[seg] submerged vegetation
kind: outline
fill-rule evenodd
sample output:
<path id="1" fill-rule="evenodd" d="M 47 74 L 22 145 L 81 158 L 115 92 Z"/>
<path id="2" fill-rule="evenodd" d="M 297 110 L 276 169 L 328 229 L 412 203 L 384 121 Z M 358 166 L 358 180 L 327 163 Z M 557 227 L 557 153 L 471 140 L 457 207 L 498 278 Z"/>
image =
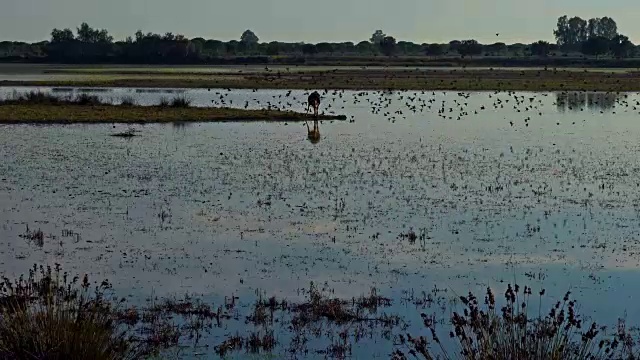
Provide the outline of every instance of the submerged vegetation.
<path id="1" fill-rule="evenodd" d="M 290 111 L 272 110 L 268 109 L 254 110 L 227 108 L 195 107 L 191 106 L 191 100 L 183 96 L 178 96 L 170 100 L 162 98 L 158 105 L 150 106 L 135 105 L 133 99 L 124 98 L 119 105 L 102 102 L 98 96 L 86 94 L 64 97 L 46 93 L 33 91 L 23 94 L 15 94 L 11 97 L 0 101 L 0 123 L 72 123 L 76 122 L 99 123 L 104 122 L 141 123 L 174 122 L 221 121 L 301 121 L 312 119 L 311 115 Z M 322 115 L 317 118 L 323 120 L 345 120 L 345 116 Z"/>

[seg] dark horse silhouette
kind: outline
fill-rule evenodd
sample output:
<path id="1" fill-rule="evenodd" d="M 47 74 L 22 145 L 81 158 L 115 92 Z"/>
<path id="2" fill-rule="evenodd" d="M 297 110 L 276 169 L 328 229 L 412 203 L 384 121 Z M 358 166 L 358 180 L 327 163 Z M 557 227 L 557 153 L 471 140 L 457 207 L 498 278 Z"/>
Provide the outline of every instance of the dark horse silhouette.
<path id="1" fill-rule="evenodd" d="M 315 91 L 309 95 L 308 100 L 308 105 L 307 110 L 308 112 L 312 106 L 314 111 L 314 116 L 318 117 L 318 110 L 320 105 L 321 99 L 321 98 L 320 94 L 316 91 Z"/>

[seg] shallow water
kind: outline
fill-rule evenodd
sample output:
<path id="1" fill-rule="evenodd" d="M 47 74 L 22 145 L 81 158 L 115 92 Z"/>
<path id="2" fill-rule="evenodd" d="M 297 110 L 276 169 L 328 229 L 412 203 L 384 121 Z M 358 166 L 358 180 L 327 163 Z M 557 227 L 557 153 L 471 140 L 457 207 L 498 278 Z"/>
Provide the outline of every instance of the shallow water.
<path id="1" fill-rule="evenodd" d="M 35 262 L 61 263 L 65 268 L 112 279 L 118 292 L 140 298 L 193 292 L 215 300 L 234 294 L 248 300 L 260 289 L 271 295 L 296 299 L 311 281 L 331 287 L 337 296 L 352 297 L 368 292 L 371 286 L 397 299 L 405 291 L 447 289 L 449 295 L 494 286 L 499 293 L 509 281 L 546 289 L 557 297 L 572 288 L 585 313 L 610 323 L 625 310 L 630 323 L 640 324 L 640 313 L 636 306 L 640 245 L 640 187 L 638 157 L 640 98 L 637 94 L 534 93 L 330 92 L 323 98 L 323 109 L 354 117 L 355 122 L 321 122 L 322 140 L 316 146 L 307 142 L 305 124 L 229 123 L 135 126 L 141 136 L 125 139 L 108 136 L 129 126 L 95 125 L 40 126 L 0 125 L 0 263 L 5 274 L 20 274 Z M 260 108 L 270 105 L 302 111 L 303 91 L 232 91 L 203 89 L 184 92 L 198 106 L 218 105 Z M 139 104 L 151 104 L 170 93 L 115 89 L 94 93 L 108 100 L 131 94 Z M 29 228 L 43 230 L 47 237 L 42 248 L 19 237 Z M 380 344 L 356 349 L 356 354 L 389 354 Z M 424 237 L 413 242 L 398 236 L 411 230 Z M 415 318 L 419 311 L 398 305 L 394 310 Z M 28 89 L 1 89 L 4 95 Z M 620 313 L 611 313 L 612 301 Z"/>

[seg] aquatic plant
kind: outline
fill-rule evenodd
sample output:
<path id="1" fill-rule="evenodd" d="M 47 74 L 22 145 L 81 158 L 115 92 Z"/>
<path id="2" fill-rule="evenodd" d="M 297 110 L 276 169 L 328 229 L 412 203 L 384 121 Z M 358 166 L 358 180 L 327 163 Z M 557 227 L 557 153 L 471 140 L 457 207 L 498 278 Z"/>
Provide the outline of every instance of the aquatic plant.
<path id="1" fill-rule="evenodd" d="M 229 318 L 227 311 L 232 310 L 233 305 L 213 311 L 209 305 L 187 298 L 180 300 L 167 299 L 157 304 L 139 308 L 124 306 L 124 299 L 118 300 L 111 295 L 111 285 L 107 280 L 97 284 L 91 283 L 87 275 L 70 277 L 68 273 L 62 271 L 57 263 L 54 268 L 34 265 L 27 275 L 13 280 L 3 276 L 0 283 L 0 359 L 142 359 L 159 354 L 166 349 L 174 347 L 185 337 L 197 342 L 201 329 L 210 327 L 211 320 L 216 319 L 219 327 L 221 319 Z"/>
<path id="2" fill-rule="evenodd" d="M 70 280 L 67 273 L 62 274 L 58 265 L 55 269 L 34 266 L 26 279 L 22 277 L 14 281 L 4 277 L 0 286 L 0 357 L 12 359 L 141 359 L 147 350 L 126 331 L 122 330 L 113 316 L 115 308 L 105 295 L 110 286 L 108 282 L 101 283 L 92 291 L 92 285 L 85 275 L 81 281 L 77 276 Z"/>
<path id="3" fill-rule="evenodd" d="M 431 339 L 426 336 L 400 336 L 400 343 L 408 347 L 407 352 L 398 349 L 393 354 L 393 359 L 398 360 L 407 359 L 407 353 L 415 358 L 432 359 L 493 359 L 498 360 L 521 359 L 576 359 L 637 359 L 638 355 L 634 340 L 621 319 L 614 334 L 607 335 L 607 328 L 599 326 L 594 322 L 585 324 L 577 310 L 576 301 L 571 299 L 569 292 L 544 315 L 538 306 L 538 315 L 532 318 L 528 313 L 529 298 L 532 294 L 532 289 L 525 286 L 522 292 L 519 286 L 508 285 L 505 295 L 505 305 L 498 309 L 493 291 L 488 287 L 484 300 L 484 306 L 480 306 L 478 298 L 471 293 L 458 299 L 465 305 L 462 314 L 454 312 L 451 318 L 453 329 L 449 334 L 450 338 L 455 339 L 458 345 L 457 354 L 453 355 L 446 349 L 438 335 L 434 318 L 421 313 L 423 323 L 430 333 Z M 545 293 L 544 289 L 538 293 L 540 301 Z"/>

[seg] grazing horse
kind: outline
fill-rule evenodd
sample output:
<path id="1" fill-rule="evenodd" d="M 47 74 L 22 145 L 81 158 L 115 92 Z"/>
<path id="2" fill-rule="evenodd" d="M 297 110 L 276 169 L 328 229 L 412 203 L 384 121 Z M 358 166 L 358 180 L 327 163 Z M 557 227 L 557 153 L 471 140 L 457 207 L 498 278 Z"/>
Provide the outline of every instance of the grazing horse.
<path id="1" fill-rule="evenodd" d="M 321 99 L 321 98 L 320 94 L 316 91 L 315 91 L 309 95 L 308 100 L 308 105 L 307 110 L 308 112 L 312 106 L 314 111 L 314 116 L 318 117 L 318 109 L 320 105 Z"/>

